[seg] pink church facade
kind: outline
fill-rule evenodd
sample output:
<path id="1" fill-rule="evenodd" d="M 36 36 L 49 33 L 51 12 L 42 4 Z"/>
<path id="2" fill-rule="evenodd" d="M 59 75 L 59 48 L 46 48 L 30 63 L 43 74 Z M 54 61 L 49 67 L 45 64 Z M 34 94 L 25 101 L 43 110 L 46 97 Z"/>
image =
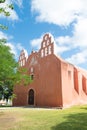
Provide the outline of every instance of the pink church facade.
<path id="1" fill-rule="evenodd" d="M 32 106 L 30 105 L 41 107 L 61 107 L 61 108 L 79 104 L 86 104 L 87 102 L 87 71 L 86 71 L 75 66 L 65 61 L 59 57 L 57 57 L 54 53 L 54 44 L 53 37 L 49 34 L 45 34 L 43 37 L 41 44 L 41 48 L 37 51 L 39 52 L 33 52 L 27 57 L 25 52 L 23 49 L 19 57 L 19 63 L 20 67 L 22 67 L 27 68 L 28 72 L 28 74 L 32 77 L 33 81 L 32 83 L 27 86 L 22 85 L 14 87 L 14 92 L 16 95 L 18 97 L 13 100 L 13 106 Z"/>

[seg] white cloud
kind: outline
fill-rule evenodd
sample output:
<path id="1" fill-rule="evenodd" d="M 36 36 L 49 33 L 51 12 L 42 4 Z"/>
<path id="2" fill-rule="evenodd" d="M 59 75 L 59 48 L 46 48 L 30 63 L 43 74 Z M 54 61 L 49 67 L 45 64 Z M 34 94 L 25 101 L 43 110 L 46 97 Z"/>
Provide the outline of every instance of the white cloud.
<path id="1" fill-rule="evenodd" d="M 1 31 L 0 32 L 0 39 L 8 39 L 7 35 L 5 34 Z"/>
<path id="2" fill-rule="evenodd" d="M 79 52 L 73 55 L 69 58 L 65 59 L 71 63 L 76 64 L 74 65 L 78 65 L 83 64 L 87 62 L 87 49 L 81 52 Z"/>
<path id="3" fill-rule="evenodd" d="M 68 36 L 61 36 L 57 38 L 56 37 L 55 42 L 58 43 L 60 45 L 69 45 L 70 41 L 71 43 L 71 38 Z"/>
<path id="4" fill-rule="evenodd" d="M 73 33 L 72 37 L 68 36 L 62 36 L 57 38 L 56 43 L 58 43 L 58 46 L 64 47 L 65 45 L 67 48 L 67 49 L 72 51 L 73 48 L 73 50 L 77 48 L 78 48 L 79 52 L 75 53 L 74 50 L 72 56 L 67 57 L 66 60 L 74 64 L 79 65 L 87 62 L 87 48 L 86 50 L 87 46 L 87 25 L 86 27 L 87 23 L 87 19 L 85 17 L 84 19 L 82 18 L 80 19 L 79 19 L 77 23 L 76 22 L 73 29 Z M 65 50 L 63 51 L 62 49 L 62 54 Z"/>
<path id="5" fill-rule="evenodd" d="M 13 36 L 9 35 L 7 35 L 7 34 L 2 32 L 1 30 L 0 33 L 0 39 L 5 39 L 9 40 L 13 39 Z"/>
<path id="6" fill-rule="evenodd" d="M 62 36 L 58 37 L 55 37 L 54 51 L 56 55 L 58 55 L 62 54 L 62 53 L 67 51 L 70 50 L 70 49 L 72 45 L 71 44 L 70 45 L 71 41 L 72 38 L 68 36 Z"/>
<path id="7" fill-rule="evenodd" d="M 39 49 L 41 45 L 42 37 L 42 35 L 40 38 L 34 39 L 30 41 L 30 43 L 33 49 L 34 48 Z"/>
<path id="8" fill-rule="evenodd" d="M 67 46 L 59 46 L 55 41 L 54 46 L 54 51 L 55 55 L 60 55 L 64 52 L 68 51 L 69 49 L 69 47 Z"/>
<path id="9" fill-rule="evenodd" d="M 81 18 L 81 20 L 80 18 L 76 24 L 75 23 L 73 34 L 72 40 L 74 41 L 72 41 L 75 45 L 73 46 L 77 46 L 81 48 L 79 49 L 82 49 L 86 47 L 87 47 L 87 18 Z"/>
<path id="10" fill-rule="evenodd" d="M 69 27 L 71 23 L 73 23 L 72 36 L 66 35 L 68 36 L 62 36 L 62 35 L 59 37 L 55 37 L 55 53 L 59 55 L 64 53 L 65 54 L 64 52 L 68 51 L 72 51 L 73 49 L 73 54 L 72 55 L 67 57 L 66 60 L 74 64 L 78 64 L 79 65 L 83 63 L 87 63 L 87 48 L 86 50 L 87 46 L 87 9 L 86 4 L 87 6 L 87 0 L 60 0 L 52 0 L 54 1 L 46 0 L 32 0 L 32 8 L 31 6 L 32 12 L 36 14 L 36 21 L 39 22 L 46 22 L 58 25 L 59 26 L 63 26 L 68 28 L 68 25 Z M 78 49 L 80 51 L 74 51 L 74 50 Z"/>
<path id="11" fill-rule="evenodd" d="M 86 11 L 87 13 L 87 6 L 86 8 L 87 2 L 86 0 L 61 0 L 62 1 L 58 0 L 52 0 L 54 1 L 46 0 L 32 0 L 32 6 L 31 8 L 33 13 L 37 13 L 36 20 L 39 22 L 46 22 L 56 24 L 62 26 L 62 25 L 65 26 L 69 25 L 71 23 L 75 20 L 79 18 L 79 15 L 82 16 L 84 15 L 85 18 L 87 16 Z"/>

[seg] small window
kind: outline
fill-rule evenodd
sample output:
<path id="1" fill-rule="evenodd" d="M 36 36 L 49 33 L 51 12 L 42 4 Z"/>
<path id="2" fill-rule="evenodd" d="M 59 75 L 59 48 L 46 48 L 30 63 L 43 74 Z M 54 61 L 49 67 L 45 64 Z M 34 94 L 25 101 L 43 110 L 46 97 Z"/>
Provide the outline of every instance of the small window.
<path id="1" fill-rule="evenodd" d="M 31 72 L 35 71 L 34 70 L 32 66 L 31 68 Z"/>
<path id="2" fill-rule="evenodd" d="M 78 72 L 76 68 L 75 67 L 73 75 L 74 79 L 74 88 L 79 95 L 79 85 Z"/>
<path id="3" fill-rule="evenodd" d="M 49 54 L 51 54 L 51 46 L 49 46 Z"/>
<path id="4" fill-rule="evenodd" d="M 45 56 L 44 55 L 43 50 L 41 50 L 41 57 Z"/>
<path id="5" fill-rule="evenodd" d="M 82 87 L 83 91 L 87 94 L 86 81 L 86 79 L 83 75 L 82 78 Z"/>
<path id="6" fill-rule="evenodd" d="M 71 71 L 68 71 L 68 78 L 71 79 Z"/>
<path id="7" fill-rule="evenodd" d="M 31 80 L 35 79 L 34 78 L 34 75 L 31 75 Z"/>
<path id="8" fill-rule="evenodd" d="M 47 56 L 47 48 L 45 48 L 45 56 Z"/>
<path id="9" fill-rule="evenodd" d="M 49 40 L 47 40 L 47 45 L 49 45 Z"/>

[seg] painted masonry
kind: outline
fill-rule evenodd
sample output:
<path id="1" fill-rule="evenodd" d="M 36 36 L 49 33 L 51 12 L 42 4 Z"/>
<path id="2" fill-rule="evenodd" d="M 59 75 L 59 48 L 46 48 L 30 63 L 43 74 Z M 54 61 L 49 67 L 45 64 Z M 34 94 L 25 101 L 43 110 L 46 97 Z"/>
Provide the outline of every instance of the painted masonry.
<path id="1" fill-rule="evenodd" d="M 59 57 L 57 57 L 54 53 L 54 41 L 52 35 L 48 34 L 45 34 L 43 37 L 41 44 L 41 47 L 38 52 L 31 51 L 33 52 L 28 56 L 26 54 L 24 50 L 22 50 L 19 59 L 19 63 L 20 67 L 23 67 L 28 69 L 28 72 L 31 77 L 33 80 L 33 82 L 28 86 L 27 87 L 23 86 L 15 86 L 14 91 L 17 97 L 13 101 L 13 106 L 28 106 L 30 105 L 44 107 L 67 107 L 78 104 L 86 104 L 87 102 L 87 73 L 86 71 L 75 66 L 69 63 L 68 63 Z"/>

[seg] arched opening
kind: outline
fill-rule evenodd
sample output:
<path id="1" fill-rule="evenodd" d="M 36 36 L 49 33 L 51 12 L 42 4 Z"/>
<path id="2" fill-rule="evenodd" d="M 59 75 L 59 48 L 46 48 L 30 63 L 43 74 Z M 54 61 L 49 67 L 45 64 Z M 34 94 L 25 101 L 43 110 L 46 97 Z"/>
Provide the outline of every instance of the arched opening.
<path id="1" fill-rule="evenodd" d="M 29 90 L 28 99 L 28 104 L 30 105 L 34 105 L 34 90 L 32 89 Z"/>

